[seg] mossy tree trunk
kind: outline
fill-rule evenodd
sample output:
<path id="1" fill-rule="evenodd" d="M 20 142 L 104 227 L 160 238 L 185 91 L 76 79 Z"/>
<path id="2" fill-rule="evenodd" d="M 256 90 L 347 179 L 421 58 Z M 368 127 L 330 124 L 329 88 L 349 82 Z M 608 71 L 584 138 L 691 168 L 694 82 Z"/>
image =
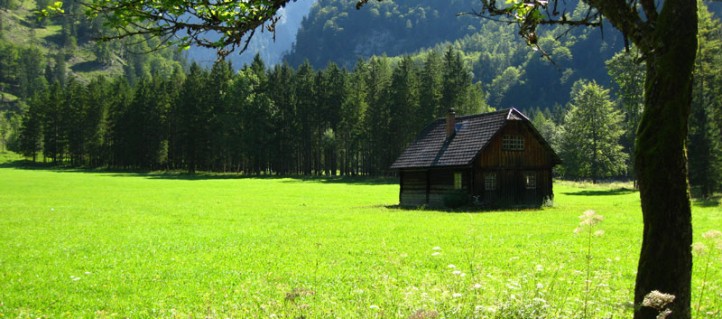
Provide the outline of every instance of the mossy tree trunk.
<path id="1" fill-rule="evenodd" d="M 686 141 L 692 94 L 692 76 L 697 46 L 697 12 L 695 0 L 670 0 L 665 3 L 653 29 L 647 36 L 647 46 L 642 48 L 647 56 L 647 80 L 645 88 L 645 107 L 637 133 L 635 161 L 639 184 L 644 224 L 642 247 L 638 267 L 635 292 L 635 318 L 656 318 L 658 310 L 641 306 L 645 295 L 654 290 L 675 295 L 675 301 L 666 307 L 673 311 L 669 318 L 690 318 L 692 258 L 691 250 L 692 238 L 691 213 L 687 169 Z"/>

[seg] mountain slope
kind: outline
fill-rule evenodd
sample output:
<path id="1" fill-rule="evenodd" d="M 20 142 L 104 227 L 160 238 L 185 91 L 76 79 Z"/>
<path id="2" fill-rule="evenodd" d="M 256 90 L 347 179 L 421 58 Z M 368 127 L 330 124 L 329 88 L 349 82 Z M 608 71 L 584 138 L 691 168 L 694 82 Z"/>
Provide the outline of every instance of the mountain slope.
<path id="1" fill-rule="evenodd" d="M 476 30 L 479 25 L 479 20 L 469 16 L 456 17 L 458 13 L 471 11 L 474 7 L 478 7 L 478 2 L 470 0 L 452 0 L 446 1 L 424 0 L 371 1 L 361 10 L 355 10 L 355 0 L 319 0 L 311 9 L 310 14 L 302 22 L 294 48 L 286 57 L 290 64 L 299 65 L 307 58 L 315 68 L 324 67 L 330 60 L 350 68 L 358 59 L 383 54 L 392 56 L 412 53 L 422 48 L 430 47 L 444 41 L 453 41 Z"/>
<path id="2" fill-rule="evenodd" d="M 275 34 L 264 30 L 259 30 L 254 36 L 245 52 L 237 52 L 228 56 L 227 59 L 230 60 L 235 68 L 239 68 L 246 64 L 250 64 L 255 54 L 259 54 L 264 61 L 269 65 L 274 65 L 281 61 L 284 54 L 290 51 L 296 40 L 297 33 L 300 27 L 302 20 L 307 16 L 316 0 L 301 0 L 303 1 L 290 2 L 283 8 L 279 12 L 280 19 L 276 25 Z M 216 51 L 211 49 L 196 47 L 191 47 L 188 52 L 188 58 L 202 65 L 209 67 L 217 60 Z"/>
<path id="3" fill-rule="evenodd" d="M 606 86 L 610 82 L 603 63 L 624 46 L 621 35 L 609 25 L 605 25 L 605 34 L 594 28 L 578 28 L 570 31 L 563 27 L 547 28 L 540 33 L 540 53 L 529 48 L 516 33 L 515 26 L 459 13 L 478 11 L 479 2 L 475 0 L 435 1 L 429 0 L 421 1 L 405 0 L 374 2 L 357 11 L 352 0 L 319 0 L 313 7 L 309 15 L 303 22 L 294 49 L 285 57 L 293 65 L 297 65 L 308 59 L 314 67 L 320 68 L 333 61 L 350 69 L 357 61 L 375 55 L 397 56 L 402 55 L 423 55 L 429 50 L 441 50 L 448 45 L 463 51 L 466 63 L 473 69 L 475 81 L 483 82 L 490 105 L 500 107 L 514 106 L 523 109 L 538 107 L 548 108 L 567 102 L 570 89 L 574 81 L 582 78 L 595 80 Z M 576 4 L 573 0 L 567 4 L 572 10 Z M 547 53 L 550 58 L 545 58 L 541 52 Z"/>

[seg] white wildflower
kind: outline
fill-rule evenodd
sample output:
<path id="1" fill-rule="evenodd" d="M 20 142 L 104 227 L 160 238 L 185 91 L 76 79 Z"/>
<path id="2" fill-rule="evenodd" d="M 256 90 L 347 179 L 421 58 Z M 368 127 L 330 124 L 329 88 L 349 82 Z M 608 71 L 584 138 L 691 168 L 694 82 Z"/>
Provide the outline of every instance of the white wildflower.
<path id="1" fill-rule="evenodd" d="M 665 306 L 673 302 L 676 296 L 669 294 L 663 293 L 657 290 L 653 290 L 645 296 L 641 306 L 653 308 L 662 311 L 665 307 Z"/>
<path id="2" fill-rule="evenodd" d="M 437 246 L 436 246 L 431 249 L 435 251 L 440 251 L 441 249 L 441 247 Z"/>
<path id="3" fill-rule="evenodd" d="M 450 264 L 446 267 L 453 269 L 457 268 L 456 267 L 454 264 Z"/>
<path id="4" fill-rule="evenodd" d="M 718 230 L 711 230 L 706 232 L 701 236 L 706 239 L 711 239 L 718 238 L 722 237 L 722 232 L 721 232 Z"/>
<path id="5" fill-rule="evenodd" d="M 379 306 L 375 305 L 370 305 L 369 308 L 374 310 L 378 310 L 380 309 Z"/>
<path id="6" fill-rule="evenodd" d="M 592 226 L 597 224 L 601 222 L 604 218 L 603 216 L 598 214 L 593 210 L 588 210 L 583 213 L 583 214 L 579 216 L 580 220 L 580 226 Z"/>
<path id="7" fill-rule="evenodd" d="M 441 253 L 437 251 L 435 252 L 434 252 L 430 255 L 433 256 L 437 256 L 441 255 Z"/>
<path id="8" fill-rule="evenodd" d="M 454 270 L 452 273 L 453 275 L 457 275 L 457 276 L 462 274 L 462 272 L 458 270 Z"/>
<path id="9" fill-rule="evenodd" d="M 479 283 L 477 283 L 473 285 L 473 289 L 477 290 L 482 288 L 482 285 Z"/>
<path id="10" fill-rule="evenodd" d="M 461 298 L 463 295 L 460 293 L 453 293 L 452 296 L 454 298 Z"/>

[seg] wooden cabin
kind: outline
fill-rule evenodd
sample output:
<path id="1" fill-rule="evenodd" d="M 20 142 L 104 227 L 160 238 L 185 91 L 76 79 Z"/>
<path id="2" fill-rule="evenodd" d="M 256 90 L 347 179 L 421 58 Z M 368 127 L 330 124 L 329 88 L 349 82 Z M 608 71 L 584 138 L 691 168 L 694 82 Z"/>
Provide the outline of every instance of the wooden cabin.
<path id="1" fill-rule="evenodd" d="M 449 198 L 463 196 L 467 203 L 485 207 L 536 207 L 553 198 L 552 181 L 552 168 L 561 162 L 558 156 L 534 127 L 529 119 L 518 110 L 512 108 L 493 112 L 456 118 L 454 111 L 450 110 L 445 119 L 436 120 L 421 131 L 416 139 L 390 167 L 398 171 L 400 178 L 400 205 L 408 207 L 425 205 L 431 207 L 449 206 Z"/>

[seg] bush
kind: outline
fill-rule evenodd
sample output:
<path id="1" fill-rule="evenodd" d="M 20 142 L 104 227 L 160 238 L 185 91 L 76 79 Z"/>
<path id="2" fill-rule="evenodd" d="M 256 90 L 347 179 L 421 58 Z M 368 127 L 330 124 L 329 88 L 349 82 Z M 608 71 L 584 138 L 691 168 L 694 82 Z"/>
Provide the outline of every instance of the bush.
<path id="1" fill-rule="evenodd" d="M 465 190 L 455 190 L 446 194 L 443 198 L 443 202 L 446 207 L 454 209 L 467 205 L 469 202 L 469 196 Z"/>

